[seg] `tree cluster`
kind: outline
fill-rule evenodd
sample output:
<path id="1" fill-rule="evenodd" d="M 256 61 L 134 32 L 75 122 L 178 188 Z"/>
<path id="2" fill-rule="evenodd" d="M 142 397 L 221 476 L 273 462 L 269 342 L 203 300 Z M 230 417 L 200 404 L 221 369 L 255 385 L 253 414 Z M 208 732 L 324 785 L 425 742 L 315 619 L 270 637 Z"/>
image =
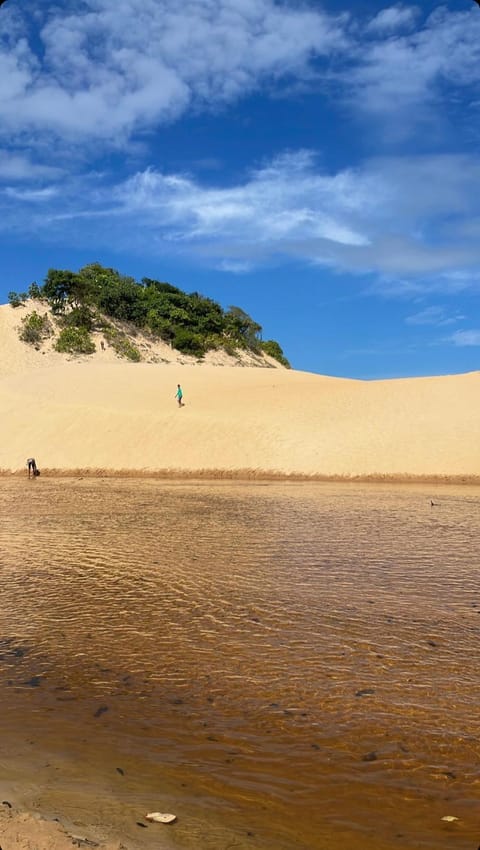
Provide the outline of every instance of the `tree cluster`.
<path id="1" fill-rule="evenodd" d="M 260 353 L 264 351 L 289 367 L 279 344 L 275 340 L 261 341 L 262 327 L 240 308 L 232 306 L 225 310 L 215 301 L 196 292 L 188 294 L 169 283 L 146 278 L 139 281 L 93 262 L 76 272 L 50 268 L 42 287 L 33 282 L 27 293 L 9 292 L 10 305 L 17 306 L 29 297 L 46 301 L 63 328 L 62 335 L 70 340 L 73 328 L 81 330 L 83 339 L 95 328 L 112 333 L 112 328 L 105 322 L 105 318 L 122 322 L 169 343 L 174 348 L 184 353 L 201 357 L 209 350 L 221 348 L 231 353 L 238 349 L 245 349 Z"/>

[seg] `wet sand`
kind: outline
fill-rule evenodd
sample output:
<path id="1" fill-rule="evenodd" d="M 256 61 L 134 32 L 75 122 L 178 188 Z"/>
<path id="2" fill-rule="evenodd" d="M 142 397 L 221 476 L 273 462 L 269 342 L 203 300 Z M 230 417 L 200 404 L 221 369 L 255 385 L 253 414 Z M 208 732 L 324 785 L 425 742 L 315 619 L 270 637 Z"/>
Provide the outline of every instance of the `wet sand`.
<path id="1" fill-rule="evenodd" d="M 68 833 L 117 848 L 248 848 L 252 850 L 415 850 L 470 850 L 478 844 L 478 685 L 480 610 L 477 578 L 480 502 L 477 488 L 357 485 L 136 480 L 0 480 L 2 573 L 0 673 L 3 730 L 1 796 L 16 809 L 59 818 Z M 0 826 L 17 829 L 18 847 L 27 850 L 27 821 L 14 819 L 5 806 Z M 143 816 L 150 810 L 173 811 L 179 819 L 172 827 L 148 825 Z"/>

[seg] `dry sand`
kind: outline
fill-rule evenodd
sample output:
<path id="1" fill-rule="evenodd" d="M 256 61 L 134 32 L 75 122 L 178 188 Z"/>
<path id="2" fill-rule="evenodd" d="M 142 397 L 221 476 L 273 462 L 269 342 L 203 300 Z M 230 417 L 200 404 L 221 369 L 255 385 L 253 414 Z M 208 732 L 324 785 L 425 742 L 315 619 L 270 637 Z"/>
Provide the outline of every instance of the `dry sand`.
<path id="1" fill-rule="evenodd" d="M 0 308 L 0 396 L 1 410 L 0 471 L 24 473 L 26 457 L 34 455 L 43 474 L 71 472 L 220 475 L 281 475 L 343 478 L 476 480 L 480 475 L 480 372 L 440 377 L 371 381 L 340 379 L 280 368 L 232 367 L 232 359 L 217 354 L 217 365 L 199 364 L 164 347 L 171 361 L 132 363 L 117 360 L 112 352 L 99 350 L 89 358 L 67 358 L 52 351 L 39 352 L 17 339 L 21 314 L 7 305 Z M 179 409 L 174 398 L 178 382 L 183 386 L 185 406 Z"/>
<path id="2" fill-rule="evenodd" d="M 83 835 L 67 831 L 60 823 L 47 820 L 34 813 L 20 812 L 8 807 L 6 800 L 0 807 L 0 847 L 4 850 L 72 850 L 72 847 L 89 848 L 94 847 L 98 850 L 124 850 L 120 841 L 109 841 L 105 843 L 90 840 Z"/>

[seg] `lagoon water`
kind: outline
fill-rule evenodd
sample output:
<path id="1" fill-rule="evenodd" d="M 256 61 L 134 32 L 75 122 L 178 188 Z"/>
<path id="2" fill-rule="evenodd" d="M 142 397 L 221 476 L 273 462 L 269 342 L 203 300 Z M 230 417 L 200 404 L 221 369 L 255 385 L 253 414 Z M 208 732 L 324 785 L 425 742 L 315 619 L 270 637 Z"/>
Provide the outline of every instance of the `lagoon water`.
<path id="1" fill-rule="evenodd" d="M 2 698 L 1 789 L 24 806 L 63 821 L 81 834 L 120 837 L 128 850 L 161 848 L 279 850 L 410 850 L 417 848 L 475 850 L 480 843 L 479 801 L 480 671 L 480 491 L 473 488 L 312 483 L 166 481 L 147 479 L 5 479 L 0 479 L 0 685 Z M 179 819 L 172 827 L 138 825 L 149 811 L 173 811 Z"/>

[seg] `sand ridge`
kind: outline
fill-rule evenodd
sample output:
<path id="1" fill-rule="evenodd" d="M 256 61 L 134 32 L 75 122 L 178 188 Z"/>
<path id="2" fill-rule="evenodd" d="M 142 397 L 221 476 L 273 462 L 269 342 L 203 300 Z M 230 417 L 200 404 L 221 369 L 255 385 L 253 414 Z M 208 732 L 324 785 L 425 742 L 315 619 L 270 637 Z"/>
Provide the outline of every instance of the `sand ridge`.
<path id="1" fill-rule="evenodd" d="M 475 480 L 480 474 L 480 372 L 436 377 L 372 381 L 342 379 L 291 370 L 175 362 L 129 363 L 115 359 L 102 359 L 102 351 L 90 358 L 67 360 L 53 351 L 42 355 L 17 339 L 18 313 L 8 306 L 0 307 L 0 401 L 2 410 L 0 452 L 0 470 L 10 473 L 24 470 L 26 457 L 34 455 L 41 470 L 107 472 L 218 475 L 291 475 L 341 478 L 412 479 L 425 477 Z M 185 406 L 179 409 L 174 398 L 178 382 L 183 386 Z"/>

